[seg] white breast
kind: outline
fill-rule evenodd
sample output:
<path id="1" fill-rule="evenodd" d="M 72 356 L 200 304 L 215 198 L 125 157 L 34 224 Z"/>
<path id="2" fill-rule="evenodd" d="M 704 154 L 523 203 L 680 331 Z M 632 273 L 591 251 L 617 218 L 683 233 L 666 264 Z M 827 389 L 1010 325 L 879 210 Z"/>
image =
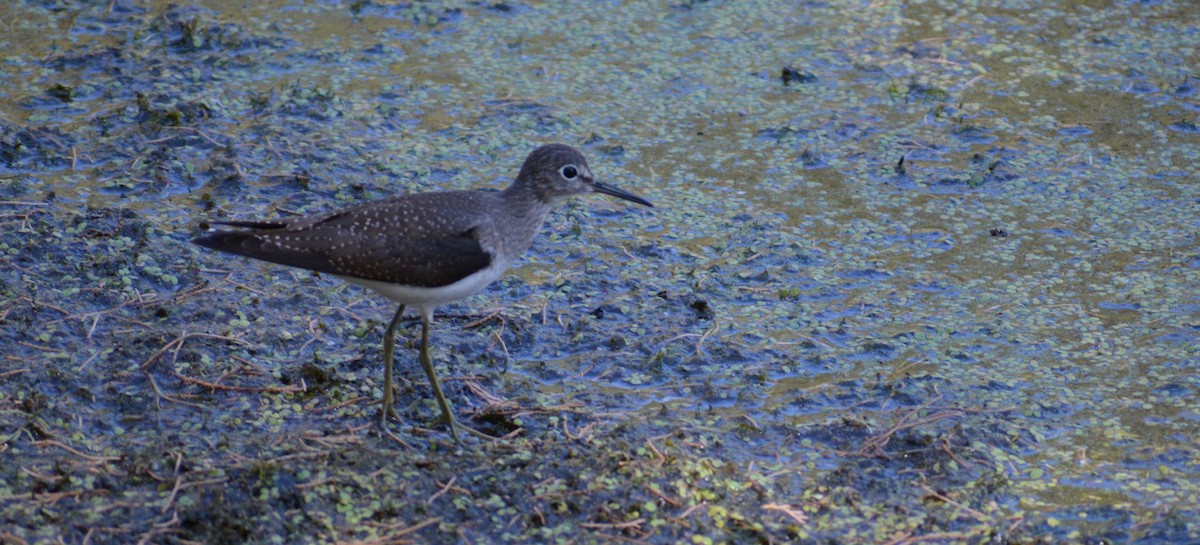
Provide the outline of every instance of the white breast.
<path id="1" fill-rule="evenodd" d="M 339 276 L 342 280 L 368 288 L 398 303 L 431 309 L 436 306 L 463 299 L 478 292 L 502 276 L 508 267 L 495 261 L 488 267 L 480 270 L 452 284 L 439 287 L 421 287 L 409 286 L 345 276 Z"/>

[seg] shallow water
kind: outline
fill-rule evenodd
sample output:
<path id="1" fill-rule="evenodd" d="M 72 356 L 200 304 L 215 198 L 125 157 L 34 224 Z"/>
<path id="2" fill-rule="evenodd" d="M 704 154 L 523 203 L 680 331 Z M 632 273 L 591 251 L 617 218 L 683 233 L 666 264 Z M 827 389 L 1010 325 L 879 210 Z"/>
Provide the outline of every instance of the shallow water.
<path id="1" fill-rule="evenodd" d="M 1200 249 L 1195 70 L 1198 7 L 1188 2 L 1036 4 L 967 9 L 955 3 L 760 3 L 382 4 L 278 3 L 13 4 L 1 7 L 4 80 L 0 84 L 0 338 L 11 347 L 0 365 L 0 517 L 22 541 L 127 542 L 151 535 L 197 541 L 401 539 L 486 541 L 640 539 L 655 542 L 830 540 L 860 543 L 1076 541 L 1178 543 L 1199 540 L 1196 482 Z M 657 204 L 649 211 L 599 197 L 579 200 L 554 215 L 525 261 L 490 290 L 442 310 L 434 338 L 438 366 L 461 417 L 492 433 L 520 432 L 503 444 L 454 447 L 443 434 L 397 427 L 416 447 L 402 451 L 376 437 L 380 342 L 390 304 L 329 278 L 210 254 L 185 242 L 201 220 L 317 211 L 406 191 L 504 186 L 532 147 L 556 140 L 582 147 L 598 175 Z M 398 355 L 400 412 L 422 427 L 436 414 L 411 349 Z"/>

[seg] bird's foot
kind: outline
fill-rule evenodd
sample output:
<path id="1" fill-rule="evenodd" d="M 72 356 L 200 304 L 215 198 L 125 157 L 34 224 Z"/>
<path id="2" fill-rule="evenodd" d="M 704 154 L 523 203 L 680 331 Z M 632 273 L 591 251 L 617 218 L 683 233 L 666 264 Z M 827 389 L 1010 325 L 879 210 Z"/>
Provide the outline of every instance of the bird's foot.
<path id="1" fill-rule="evenodd" d="M 435 425 L 447 425 L 456 442 L 463 443 L 462 439 L 458 433 L 460 429 L 479 439 L 491 441 L 495 441 L 502 438 L 490 435 L 460 423 L 451 414 L 444 414 L 435 421 Z"/>
<path id="2" fill-rule="evenodd" d="M 388 421 L 389 417 L 394 418 L 397 422 L 401 421 L 393 406 L 385 406 L 381 411 L 380 428 L 381 436 L 386 437 L 394 441 L 404 448 L 411 449 L 412 447 L 390 430 Z"/>
<path id="3" fill-rule="evenodd" d="M 490 441 L 497 441 L 503 438 L 488 434 L 467 426 L 461 424 L 455 423 L 455 426 L 460 428 L 477 438 Z"/>

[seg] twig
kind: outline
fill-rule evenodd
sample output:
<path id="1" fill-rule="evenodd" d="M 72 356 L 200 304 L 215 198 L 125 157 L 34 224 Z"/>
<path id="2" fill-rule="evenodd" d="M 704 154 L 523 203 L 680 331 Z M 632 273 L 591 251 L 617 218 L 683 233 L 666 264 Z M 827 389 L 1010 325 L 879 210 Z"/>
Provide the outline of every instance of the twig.
<path id="1" fill-rule="evenodd" d="M 299 393 L 305 391 L 297 386 L 271 387 L 272 386 L 254 387 L 224 385 L 193 378 L 177 373 L 172 374 L 177 378 L 185 382 L 202 386 L 215 391 L 219 390 L 223 391 L 246 392 L 260 393 L 264 392 L 273 393 Z"/>
<path id="2" fill-rule="evenodd" d="M 249 346 L 249 343 L 240 339 L 231 337 L 200 333 L 185 333 L 165 345 L 149 357 L 139 366 L 142 370 L 146 369 L 166 352 L 174 347 L 181 348 L 183 343 L 187 340 L 193 338 L 208 338 L 222 340 L 235 343 L 244 346 Z"/>
<path id="3" fill-rule="evenodd" d="M 671 498 L 667 496 L 661 491 L 651 486 L 648 482 L 644 487 L 653 494 L 661 499 L 665 502 L 672 506 L 677 507 L 681 505 L 679 501 Z"/>
<path id="4" fill-rule="evenodd" d="M 31 370 L 26 368 L 27 369 L 18 369 L 4 372 L 0 374 L 0 379 L 4 379 L 13 376 L 24 373 L 31 372 Z"/>
<path id="5" fill-rule="evenodd" d="M 55 440 L 41 440 L 31 443 L 35 446 L 53 446 L 61 448 L 75 455 L 85 459 L 91 462 L 111 462 L 120 460 L 120 457 L 96 456 L 89 455 L 73 448 L 65 444 Z"/>
<path id="6" fill-rule="evenodd" d="M 639 528 L 645 521 L 645 519 L 639 518 L 634 520 L 618 523 L 589 523 L 585 522 L 578 524 L 582 527 L 592 529 L 624 529 Z"/>
<path id="7" fill-rule="evenodd" d="M 802 526 L 807 524 L 808 518 L 802 511 L 792 505 L 769 503 L 762 506 L 763 510 L 772 510 L 779 511 L 790 517 Z"/>
<path id="8" fill-rule="evenodd" d="M 980 512 L 951 499 L 948 497 L 933 490 L 926 485 L 920 485 L 927 495 L 936 499 L 954 506 L 966 512 L 980 522 L 992 522 L 987 516 Z"/>
<path id="9" fill-rule="evenodd" d="M 452 488 L 458 476 L 453 476 L 439 491 L 435 493 L 425 500 L 426 505 L 431 505 L 436 499 L 445 494 Z"/>

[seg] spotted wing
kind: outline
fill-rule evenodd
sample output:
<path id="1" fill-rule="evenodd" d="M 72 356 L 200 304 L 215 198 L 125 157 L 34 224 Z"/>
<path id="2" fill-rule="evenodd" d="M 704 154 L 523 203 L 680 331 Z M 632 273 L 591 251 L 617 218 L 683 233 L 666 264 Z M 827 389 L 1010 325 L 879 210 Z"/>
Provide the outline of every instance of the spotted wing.
<path id="1" fill-rule="evenodd" d="M 316 216 L 270 221 L 212 222 L 250 229 L 245 231 L 216 231 L 193 239 L 193 243 L 221 251 L 284 265 L 333 274 L 421 287 L 436 287 L 450 284 L 489 266 L 493 255 L 484 249 L 479 240 L 479 227 L 471 221 L 472 213 L 458 213 L 452 220 L 420 221 L 422 210 L 428 211 L 430 202 L 409 197 L 379 202 Z"/>

